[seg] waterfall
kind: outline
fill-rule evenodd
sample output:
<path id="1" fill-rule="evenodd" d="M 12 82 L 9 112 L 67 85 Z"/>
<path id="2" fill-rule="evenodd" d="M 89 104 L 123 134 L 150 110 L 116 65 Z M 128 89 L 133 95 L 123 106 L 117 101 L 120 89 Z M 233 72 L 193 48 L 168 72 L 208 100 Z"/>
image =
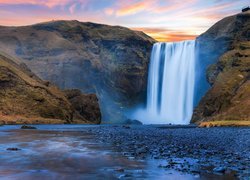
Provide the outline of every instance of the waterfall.
<path id="1" fill-rule="evenodd" d="M 153 48 L 150 62 L 148 79 L 147 96 L 147 104 L 146 109 L 139 113 L 139 119 L 137 114 L 137 118 L 144 122 L 146 124 L 189 124 L 192 116 L 193 110 L 194 93 L 195 79 L 195 43 L 194 39 L 189 41 L 176 42 L 166 43 L 158 43 L 154 44 Z"/>

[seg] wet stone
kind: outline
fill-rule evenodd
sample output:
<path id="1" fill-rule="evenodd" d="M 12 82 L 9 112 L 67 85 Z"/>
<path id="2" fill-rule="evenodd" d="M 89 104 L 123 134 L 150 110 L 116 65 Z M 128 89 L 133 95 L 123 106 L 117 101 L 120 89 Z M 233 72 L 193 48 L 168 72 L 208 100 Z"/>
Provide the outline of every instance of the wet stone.
<path id="1" fill-rule="evenodd" d="M 5 150 L 10 151 L 20 151 L 21 149 L 13 147 L 12 148 L 8 148 Z"/>
<path id="2" fill-rule="evenodd" d="M 24 125 L 20 127 L 22 128 L 20 129 L 37 129 L 37 128 L 33 126 Z"/>
<path id="3" fill-rule="evenodd" d="M 225 173 L 226 169 L 223 167 L 216 167 L 212 170 L 215 172 L 221 173 Z"/>

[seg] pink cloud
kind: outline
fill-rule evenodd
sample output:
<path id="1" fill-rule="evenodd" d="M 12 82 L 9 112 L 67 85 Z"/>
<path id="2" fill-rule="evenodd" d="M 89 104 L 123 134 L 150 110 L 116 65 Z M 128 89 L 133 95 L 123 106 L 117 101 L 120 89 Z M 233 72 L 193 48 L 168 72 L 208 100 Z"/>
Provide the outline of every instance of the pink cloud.
<path id="1" fill-rule="evenodd" d="M 177 41 L 187 40 L 194 39 L 198 36 L 197 35 L 192 33 L 193 32 L 184 31 L 180 31 L 163 28 L 152 28 L 143 27 L 139 28 L 132 28 L 133 30 L 142 31 L 152 37 L 158 41 L 168 42 Z"/>
<path id="2" fill-rule="evenodd" d="M 141 1 L 133 3 L 128 4 L 130 5 L 125 5 L 124 7 L 124 5 L 119 8 L 118 8 L 116 12 L 117 16 L 123 16 L 128 15 L 135 14 L 139 12 L 143 11 L 149 8 L 150 8 L 150 7 L 153 3 L 153 1 L 145 0 L 147 1 Z"/>
<path id="3" fill-rule="evenodd" d="M 0 0 L 0 4 L 16 5 L 17 4 L 27 4 L 38 5 L 42 5 L 46 6 L 50 8 L 55 7 L 53 6 L 64 5 L 71 1 L 69 0 L 39 0 L 41 1 L 33 0 L 16 0 L 12 1 L 8 0 Z"/>
<path id="4" fill-rule="evenodd" d="M 197 2 L 197 0 L 185 0 L 185 3 L 182 2 L 184 1 L 178 1 L 180 0 L 176 1 L 176 0 L 174 1 L 170 4 L 163 6 L 159 6 L 153 9 L 152 8 L 152 12 L 157 13 L 165 13 L 170 11 L 174 11 L 181 12 L 180 9 L 184 9 L 183 8 L 192 6 L 193 4 Z"/>
<path id="5" fill-rule="evenodd" d="M 77 7 L 77 3 L 73 3 L 75 4 L 72 4 L 69 8 L 70 13 L 73 14 L 75 13 Z"/>
<path id="6" fill-rule="evenodd" d="M 64 6 L 72 4 L 80 4 L 84 5 L 90 2 L 89 0 L 12 0 L 14 1 L 6 0 L 0 0 L 0 4 L 16 5 L 20 4 L 24 4 L 41 5 L 46 6 L 50 8 L 52 8 L 56 6 Z"/>
<path id="7" fill-rule="evenodd" d="M 113 10 L 115 9 L 110 8 L 106 8 L 104 11 L 106 15 L 113 15 L 115 11 Z"/>
<path id="8" fill-rule="evenodd" d="M 217 21 L 226 16 L 240 12 L 241 7 L 245 4 L 245 0 L 216 1 L 190 0 L 181 1 L 179 0 L 0 0 L 0 25 L 24 25 L 59 19 L 64 20 L 71 20 L 75 19 L 81 21 L 89 21 L 107 24 L 141 28 L 144 32 L 160 41 L 171 40 L 180 40 L 193 38 L 204 31 Z M 33 5 L 31 6 L 22 6 L 24 5 Z"/>
<path id="9" fill-rule="evenodd" d="M 237 1 L 233 2 L 229 2 L 212 6 L 197 10 L 192 10 L 194 9 L 190 8 L 186 11 L 184 11 L 184 14 L 190 16 L 195 16 L 193 17 L 201 16 L 208 17 L 208 15 L 210 15 L 212 19 L 213 17 L 218 20 L 218 17 L 221 17 L 221 13 L 217 13 L 222 10 L 227 10 L 231 8 L 229 7 L 234 7 L 237 3 Z M 226 16 L 224 12 L 223 17 Z"/>

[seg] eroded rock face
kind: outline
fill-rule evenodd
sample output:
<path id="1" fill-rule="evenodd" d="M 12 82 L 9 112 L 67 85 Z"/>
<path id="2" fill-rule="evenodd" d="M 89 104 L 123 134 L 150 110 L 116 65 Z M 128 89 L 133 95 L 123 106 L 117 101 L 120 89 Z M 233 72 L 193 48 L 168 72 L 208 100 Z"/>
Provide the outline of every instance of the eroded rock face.
<path id="1" fill-rule="evenodd" d="M 75 123 L 86 123 L 90 122 L 96 124 L 100 124 L 101 122 L 101 114 L 98 102 L 98 99 L 96 95 L 94 94 L 85 94 L 81 93 L 81 91 L 77 89 L 73 89 L 71 90 L 66 90 L 64 91 L 66 95 L 66 96 L 72 105 L 75 110 L 73 117 Z"/>
<path id="2" fill-rule="evenodd" d="M 201 46 L 200 52 L 201 52 L 200 62 L 203 63 L 208 67 L 207 72 L 202 78 L 206 78 L 211 87 L 201 100 L 193 115 L 193 122 L 213 120 L 250 120 L 250 81 L 249 83 L 250 74 L 250 13 L 240 13 L 240 14 L 226 18 L 220 21 L 198 38 L 198 40 Z"/>
<path id="3" fill-rule="evenodd" d="M 54 86 L 47 86 L 43 84 L 43 81 L 38 78 L 33 78 L 31 73 L 26 73 L 20 66 L 10 59 L 4 55 L 0 55 L 0 115 L 8 117 L 11 116 L 20 116 L 28 118 L 32 118 L 59 119 L 66 123 L 70 123 L 72 119 L 72 113 L 73 111 L 70 104 L 59 89 Z"/>
<path id="4" fill-rule="evenodd" d="M 100 101 L 102 112 L 106 121 L 110 121 L 110 115 L 115 113 L 117 118 L 121 109 L 125 106 L 129 106 L 145 95 L 147 80 L 147 70 L 152 46 L 155 41 L 143 33 L 126 28 L 117 26 L 112 26 L 90 23 L 83 23 L 76 21 L 54 21 L 50 22 L 24 27 L 0 27 L 0 48 L 4 48 L 8 52 L 25 60 L 25 63 L 42 79 L 51 81 L 61 88 L 66 89 L 78 88 L 85 93 L 96 93 Z"/>
<path id="5" fill-rule="evenodd" d="M 98 108 L 98 101 L 94 95 L 81 95 L 78 101 L 69 101 L 63 92 L 55 86 L 48 82 L 42 81 L 23 64 L 9 56 L 0 52 L 0 123 L 7 124 L 44 124 L 67 123 L 100 123 L 99 119 L 101 118 L 100 112 Z M 77 104 L 81 104 L 81 113 L 77 116 L 74 115 L 79 111 Z M 96 109 L 92 109 L 94 103 Z M 90 118 L 89 113 L 92 117 Z"/>

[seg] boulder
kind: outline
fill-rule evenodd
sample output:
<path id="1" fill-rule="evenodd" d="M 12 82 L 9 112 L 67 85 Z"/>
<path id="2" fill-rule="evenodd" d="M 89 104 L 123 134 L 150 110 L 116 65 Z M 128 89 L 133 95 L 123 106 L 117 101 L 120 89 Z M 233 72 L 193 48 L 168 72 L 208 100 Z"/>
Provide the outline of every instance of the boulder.
<path id="1" fill-rule="evenodd" d="M 81 93 L 81 91 L 76 89 L 72 89 L 70 90 L 66 90 L 63 92 L 67 95 L 66 96 L 72 105 L 74 109 L 73 121 L 79 123 L 84 122 L 82 123 L 90 122 L 94 124 L 100 124 L 101 122 L 101 114 L 100 110 L 97 96 L 94 94 L 85 94 Z"/>

